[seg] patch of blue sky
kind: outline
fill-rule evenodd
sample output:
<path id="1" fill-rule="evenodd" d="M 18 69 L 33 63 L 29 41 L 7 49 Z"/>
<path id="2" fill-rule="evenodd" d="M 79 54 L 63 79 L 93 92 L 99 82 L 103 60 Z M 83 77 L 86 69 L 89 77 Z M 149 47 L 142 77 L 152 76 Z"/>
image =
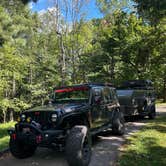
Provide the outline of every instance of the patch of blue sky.
<path id="1" fill-rule="evenodd" d="M 37 3 L 33 3 L 33 2 L 30 4 L 32 11 L 37 12 L 41 12 L 39 11 L 46 10 L 48 8 L 53 6 L 53 2 L 50 0 L 38 0 Z"/>
<path id="2" fill-rule="evenodd" d="M 88 4 L 87 6 L 86 4 L 86 8 L 85 6 L 83 10 L 85 11 L 87 17 L 85 17 L 89 20 L 95 18 L 99 18 L 103 17 L 102 13 L 101 13 L 96 5 L 95 0 L 90 0 Z"/>
<path id="3" fill-rule="evenodd" d="M 91 0 L 87 3 L 88 4 L 84 6 L 82 10 L 85 15 L 86 20 L 89 20 L 95 18 L 99 18 L 103 17 L 102 12 L 101 14 L 97 6 L 96 5 L 95 0 Z M 39 12 L 49 9 L 47 8 L 51 8 L 55 5 L 54 4 L 52 0 L 38 0 L 38 2 L 36 3 L 31 3 L 30 6 L 31 10 L 35 12 Z"/>

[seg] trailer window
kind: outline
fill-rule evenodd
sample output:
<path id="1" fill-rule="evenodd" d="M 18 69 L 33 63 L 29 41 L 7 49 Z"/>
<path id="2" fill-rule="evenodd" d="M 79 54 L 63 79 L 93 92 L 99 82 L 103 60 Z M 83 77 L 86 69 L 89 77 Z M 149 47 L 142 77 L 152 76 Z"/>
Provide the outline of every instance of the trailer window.
<path id="1" fill-rule="evenodd" d="M 131 96 L 133 92 L 133 90 L 117 90 L 117 95 L 120 96 Z"/>

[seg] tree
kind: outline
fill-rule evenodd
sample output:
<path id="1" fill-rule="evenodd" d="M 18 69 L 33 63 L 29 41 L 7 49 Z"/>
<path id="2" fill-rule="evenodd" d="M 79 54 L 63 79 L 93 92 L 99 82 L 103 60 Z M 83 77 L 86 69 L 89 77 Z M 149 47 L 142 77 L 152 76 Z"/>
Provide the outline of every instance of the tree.
<path id="1" fill-rule="evenodd" d="M 13 104 L 17 104 L 12 102 L 14 98 L 16 98 L 21 101 L 26 103 L 25 98 L 21 99 L 22 93 L 20 90 L 23 85 L 28 83 L 24 80 L 26 79 L 26 75 L 28 72 L 28 68 L 27 68 L 30 58 L 29 58 L 25 48 L 26 48 L 28 40 L 27 40 L 30 36 L 31 32 L 30 30 L 34 28 L 34 27 L 31 21 L 31 15 L 29 11 L 26 7 L 22 8 L 17 6 L 18 1 L 16 4 L 9 4 L 9 6 L 3 3 L 0 7 L 0 18 L 1 22 L 0 27 L 1 36 L 0 36 L 2 43 L 1 41 L 0 52 L 0 78 L 1 82 L 0 91 L 0 101 L 2 101 L 0 106 L 3 110 L 5 122 L 6 120 L 6 115 L 5 114 L 9 109 L 12 110 L 17 107 Z M 13 119 L 12 115 L 10 119 Z M 23 11 L 24 10 L 23 14 L 21 11 Z M 9 111 L 12 112 L 14 111 Z"/>
<path id="2" fill-rule="evenodd" d="M 22 4 L 28 4 L 26 3 L 33 2 L 35 3 L 39 0 L 20 0 L 24 3 Z"/>
<path id="3" fill-rule="evenodd" d="M 152 77 L 155 77 L 155 83 L 159 94 L 161 94 L 161 90 L 162 91 L 162 95 L 164 99 L 165 102 L 166 100 L 166 81 L 165 77 L 166 73 L 165 69 L 166 59 L 164 54 L 162 53 L 165 52 L 165 47 L 166 39 L 165 34 L 164 32 L 166 27 L 164 26 L 166 18 L 166 1 L 149 0 L 145 2 L 146 1 L 138 0 L 133 0 L 136 2 L 136 6 L 138 11 L 139 16 L 143 18 L 147 24 L 148 23 L 151 27 L 151 31 L 150 32 L 148 45 L 151 50 L 151 54 L 152 56 L 150 64 L 150 66 L 152 67 L 151 70 L 152 72 L 153 70 Z M 161 88 L 162 86 L 162 90 Z"/>
<path id="4" fill-rule="evenodd" d="M 96 3 L 102 13 L 105 15 L 113 13 L 118 10 L 122 11 L 123 10 L 127 10 L 125 9 L 131 10 L 131 9 L 133 10 L 132 4 L 130 0 L 103 0 L 105 1 L 101 0 L 96 0 Z"/>
<path id="5" fill-rule="evenodd" d="M 146 0 L 148 1 L 140 0 L 134 0 L 135 3 L 136 1 L 136 7 L 138 11 L 138 14 L 144 19 L 149 22 L 153 25 L 156 26 L 160 21 L 162 19 L 166 16 L 166 1 L 162 0 L 161 1 L 155 0 Z"/>
<path id="6" fill-rule="evenodd" d="M 83 25 L 84 27 L 84 23 L 80 22 L 83 21 L 84 17 L 84 13 L 83 13 L 82 9 L 85 5 L 87 3 L 86 0 L 72 1 L 74 0 L 64 1 L 54 0 L 53 3 L 54 3 L 54 7 L 53 8 L 48 10 L 47 16 L 49 19 L 49 21 L 53 28 L 55 33 L 57 33 L 58 40 L 59 54 L 59 59 L 60 65 L 59 67 L 61 75 L 61 84 L 63 85 L 67 83 L 72 79 L 72 83 L 76 83 L 76 68 L 78 62 L 79 64 L 79 57 L 81 53 L 82 49 L 82 48 L 79 42 L 80 36 L 81 26 Z"/>

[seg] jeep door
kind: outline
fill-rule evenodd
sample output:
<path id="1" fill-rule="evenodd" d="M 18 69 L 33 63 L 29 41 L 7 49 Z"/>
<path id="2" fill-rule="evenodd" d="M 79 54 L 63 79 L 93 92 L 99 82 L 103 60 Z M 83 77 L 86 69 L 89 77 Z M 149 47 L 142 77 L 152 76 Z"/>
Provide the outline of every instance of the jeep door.
<path id="1" fill-rule="evenodd" d="M 92 128 L 97 128 L 103 126 L 106 122 L 104 113 L 105 109 L 105 105 L 103 95 L 102 87 L 93 87 L 92 89 L 91 106 L 92 122 Z"/>
<path id="2" fill-rule="evenodd" d="M 104 108 L 103 113 L 105 124 L 111 123 L 110 122 L 111 118 L 112 120 L 113 115 L 113 111 L 119 106 L 118 104 L 118 100 L 116 94 L 116 93 L 112 88 L 108 87 L 104 87 L 103 89 L 104 103 Z"/>

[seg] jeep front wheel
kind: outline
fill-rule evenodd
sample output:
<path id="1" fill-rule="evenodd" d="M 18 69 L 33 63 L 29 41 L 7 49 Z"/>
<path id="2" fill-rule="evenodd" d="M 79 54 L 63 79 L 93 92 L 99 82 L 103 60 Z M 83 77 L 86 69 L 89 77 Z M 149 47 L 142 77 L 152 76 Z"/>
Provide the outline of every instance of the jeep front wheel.
<path id="1" fill-rule="evenodd" d="M 113 134 L 118 135 L 123 135 L 125 131 L 125 120 L 122 112 L 115 112 L 115 114 L 112 121 L 112 130 Z"/>
<path id="2" fill-rule="evenodd" d="M 10 139 L 9 145 L 10 151 L 11 153 L 14 157 L 22 159 L 25 158 L 29 157 L 33 155 L 36 149 L 36 146 L 25 145 L 25 143 L 23 143 L 17 140 Z"/>
<path id="3" fill-rule="evenodd" d="M 85 126 L 74 126 L 71 130 L 68 136 L 67 135 L 65 151 L 66 155 L 66 158 L 70 166 L 88 166 L 89 162 L 90 162 L 91 154 L 91 140 L 89 132 L 87 127 Z"/>

